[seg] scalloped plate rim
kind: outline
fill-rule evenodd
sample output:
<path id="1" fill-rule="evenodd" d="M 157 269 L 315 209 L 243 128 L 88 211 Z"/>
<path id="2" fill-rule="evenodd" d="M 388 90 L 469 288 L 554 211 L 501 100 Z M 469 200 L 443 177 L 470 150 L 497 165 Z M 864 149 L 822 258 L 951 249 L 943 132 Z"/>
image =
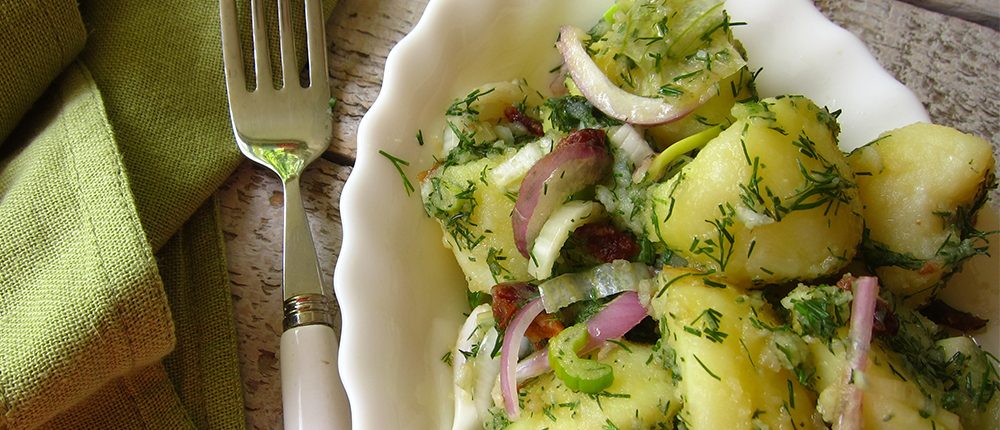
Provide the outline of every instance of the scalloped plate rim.
<path id="1" fill-rule="evenodd" d="M 439 360 L 451 344 L 462 318 L 460 313 L 465 300 L 462 279 L 454 263 L 442 263 L 453 256 L 440 245 L 440 230 L 423 214 L 417 193 L 405 194 L 400 177 L 386 155 L 399 156 L 411 164 L 401 167 L 411 180 L 432 161 L 431 148 L 419 146 L 414 136 L 418 129 L 433 138 L 433 127 L 444 123 L 432 118 L 441 114 L 466 77 L 477 84 L 499 79 L 492 76 L 476 81 L 451 69 L 475 62 L 473 58 L 452 58 L 468 46 L 469 29 L 482 30 L 531 9 L 564 7 L 580 26 L 597 20 L 610 1 L 592 0 L 580 3 L 569 0 L 535 3 L 530 0 L 496 0 L 472 2 L 457 0 L 431 0 L 416 26 L 391 51 L 386 61 L 383 88 L 359 125 L 357 162 L 343 190 L 340 203 L 344 235 L 334 283 L 341 307 L 343 324 L 339 362 L 342 376 L 351 404 L 354 428 L 438 428 L 451 426 L 450 369 Z M 835 60 L 858 70 L 861 75 L 875 83 L 868 90 L 891 100 L 879 113 L 865 108 L 856 114 L 871 118 L 888 113 L 889 119 L 880 119 L 883 130 L 930 119 L 915 95 L 885 72 L 860 40 L 828 20 L 807 0 L 733 0 L 727 7 L 736 19 L 748 15 L 747 24 L 733 29 L 747 47 L 752 65 L 761 46 L 782 42 L 754 29 L 792 22 L 809 37 L 784 37 L 801 56 L 796 73 L 810 74 L 837 64 L 811 65 L 820 57 L 808 55 L 821 41 Z M 851 100 L 809 93 L 810 89 L 801 87 L 805 96 L 816 97 L 818 102 L 852 115 Z M 760 85 L 763 94 L 781 87 L 781 78 L 765 67 Z M 850 136 L 855 147 L 875 137 L 869 129 Z M 481 71 L 485 76 L 504 68 Z M 581 10 L 598 12 L 583 17 Z M 547 70 L 552 64 L 534 65 Z M 414 285 L 420 281 L 435 285 Z M 422 96 L 429 91 L 436 97 Z"/>

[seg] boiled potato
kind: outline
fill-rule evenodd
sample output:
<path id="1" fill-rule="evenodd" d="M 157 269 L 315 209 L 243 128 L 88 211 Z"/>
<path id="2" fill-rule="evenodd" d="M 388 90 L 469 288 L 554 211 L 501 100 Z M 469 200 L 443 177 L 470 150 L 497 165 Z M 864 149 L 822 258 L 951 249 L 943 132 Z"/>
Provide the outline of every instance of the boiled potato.
<path id="1" fill-rule="evenodd" d="M 697 268 L 723 274 L 728 281 L 743 286 L 780 282 L 797 279 L 811 279 L 836 272 L 851 260 L 861 239 L 862 223 L 853 174 L 836 142 L 838 127 L 834 116 L 804 97 L 790 96 L 735 106 L 733 113 L 737 121 L 705 146 L 681 172 L 664 182 L 650 187 L 645 212 L 645 233 L 650 241 L 664 243 Z"/>
<path id="2" fill-rule="evenodd" d="M 501 410 L 493 411 L 500 423 L 487 422 L 485 428 L 528 429 L 601 429 L 610 428 L 629 429 L 672 428 L 674 417 L 682 404 L 672 383 L 673 378 L 668 370 L 662 366 L 648 363 L 655 354 L 651 346 L 623 341 L 619 345 L 611 344 L 595 354 L 598 361 L 611 365 L 614 373 L 614 382 L 602 392 L 597 394 L 586 394 L 569 389 L 551 372 L 526 382 L 520 390 L 520 401 L 523 407 L 520 417 L 507 427 L 503 427 L 505 413 Z M 498 397 L 495 404 L 503 405 Z"/>
<path id="3" fill-rule="evenodd" d="M 440 159 L 446 164 L 463 164 L 477 159 L 489 154 L 494 154 L 536 137 L 520 123 L 508 121 L 504 112 L 510 107 L 516 107 L 529 117 L 538 120 L 538 109 L 542 102 L 541 96 L 522 80 L 489 83 L 470 90 L 466 95 L 453 101 L 446 111 L 446 125 L 443 131 Z"/>
<path id="4" fill-rule="evenodd" d="M 659 98 L 672 105 L 687 105 L 691 102 L 702 101 L 716 90 L 729 90 L 719 86 L 746 65 L 745 52 L 733 36 L 723 5 L 715 1 L 662 0 L 658 1 L 618 1 L 612 10 L 588 32 L 590 38 L 585 47 L 595 63 L 613 84 L 628 92 L 645 97 Z"/>
<path id="5" fill-rule="evenodd" d="M 984 202 L 989 188 L 995 186 L 994 159 L 990 143 L 978 137 L 965 134 L 948 127 L 923 123 L 916 123 L 884 134 L 874 142 L 852 152 L 847 160 L 856 172 L 865 225 L 863 256 L 879 276 L 881 284 L 905 298 L 913 305 L 921 305 L 934 297 L 949 275 L 955 272 L 965 260 L 984 251 L 985 242 L 972 227 L 973 214 Z"/>
<path id="6" fill-rule="evenodd" d="M 874 430 L 910 429 L 943 430 L 956 430 L 962 428 L 958 416 L 940 406 L 923 392 L 913 375 L 893 353 L 887 351 L 877 344 L 873 344 L 863 377 L 859 377 L 862 394 L 862 428 Z M 820 393 L 819 408 L 827 422 L 836 422 L 840 402 L 843 394 L 848 358 L 846 343 L 842 338 L 827 342 L 813 338 L 809 345 L 817 367 L 816 388 Z"/>
<path id="7" fill-rule="evenodd" d="M 514 149 L 504 153 L 453 166 L 437 166 L 421 182 L 421 192 L 426 212 L 438 221 L 444 233 L 442 240 L 445 246 L 452 250 L 467 279 L 469 290 L 489 293 L 492 286 L 501 282 L 532 279 L 528 272 L 528 260 L 519 253 L 514 242 L 510 214 L 515 203 L 505 189 L 493 183 L 489 171 L 513 156 Z"/>
<path id="8" fill-rule="evenodd" d="M 513 106 L 536 108 L 542 103 L 542 97 L 528 86 L 524 80 L 514 80 L 489 83 L 473 89 L 463 97 L 455 100 L 446 112 L 446 116 L 450 119 L 461 117 L 484 123 L 496 123 L 505 119 L 505 111 L 508 107 Z"/>
<path id="9" fill-rule="evenodd" d="M 865 429 L 961 429 L 958 416 L 944 407 L 949 387 L 938 375 L 946 360 L 934 341 L 939 329 L 915 311 L 897 305 L 892 296 L 884 296 L 881 300 L 888 300 L 885 309 L 892 314 L 893 328 L 874 333 L 862 375 L 854 373 L 852 379 L 861 394 L 862 420 Z M 827 422 L 836 423 L 841 413 L 848 376 L 853 374 L 849 368 L 851 315 L 854 297 L 849 289 L 829 285 L 809 286 L 801 284 L 781 300 L 781 304 L 789 313 L 790 327 L 806 344 L 808 363 L 813 376 L 809 381 L 810 387 L 819 392 L 818 408 Z"/>
<path id="10" fill-rule="evenodd" d="M 949 359 L 946 368 L 953 379 L 960 382 L 956 387 L 957 394 L 954 398 L 956 403 L 954 410 L 961 416 L 964 428 L 971 430 L 988 430 L 1000 422 L 1000 378 L 990 357 L 970 337 L 960 336 L 939 340 L 938 345 Z"/>
<path id="11" fill-rule="evenodd" d="M 531 279 L 527 271 L 527 259 L 521 256 L 514 244 L 510 214 L 513 209 L 515 196 L 513 192 L 534 159 L 542 156 L 543 141 L 523 124 L 506 119 L 505 110 L 513 106 L 534 120 L 542 97 L 529 88 L 523 80 L 491 83 L 472 89 L 464 96 L 453 101 L 446 111 L 447 125 L 442 136 L 440 162 L 421 176 L 421 195 L 426 213 L 438 221 L 444 231 L 443 244 L 452 250 L 468 281 L 470 290 L 488 293 L 493 285 L 501 282 Z M 504 174 L 490 174 L 499 166 Z M 516 156 L 521 161 L 506 163 Z"/>
<path id="12" fill-rule="evenodd" d="M 701 272 L 667 267 L 658 275 L 651 295 L 650 314 L 660 322 L 662 335 L 661 346 L 668 350 L 680 379 L 678 387 L 684 401 L 680 416 L 689 429 L 796 429 L 825 428 L 816 409 L 816 395 L 801 384 L 777 346 L 776 332 L 768 328 L 780 326 L 778 319 L 757 293 L 750 294 L 740 288 L 711 280 Z"/>

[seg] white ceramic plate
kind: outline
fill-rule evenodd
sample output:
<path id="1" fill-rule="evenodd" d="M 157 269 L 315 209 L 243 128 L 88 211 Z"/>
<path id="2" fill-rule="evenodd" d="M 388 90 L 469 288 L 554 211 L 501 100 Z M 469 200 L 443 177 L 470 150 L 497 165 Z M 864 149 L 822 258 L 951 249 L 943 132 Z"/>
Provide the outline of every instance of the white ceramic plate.
<path id="1" fill-rule="evenodd" d="M 535 89 L 547 88 L 549 70 L 561 63 L 553 44 L 560 24 L 589 28 L 611 4 L 611 0 L 476 0 L 432 0 L 418 24 L 389 54 L 380 95 L 360 124 L 357 163 L 343 191 L 341 203 L 344 240 L 334 281 L 344 320 L 340 357 L 341 374 L 351 401 L 355 429 L 449 429 L 452 417 L 451 369 L 440 360 L 450 349 L 467 308 L 464 279 L 450 252 L 442 246 L 439 226 L 424 214 L 418 192 L 407 196 L 400 176 L 381 151 L 410 163 L 402 168 L 416 187 L 416 175 L 431 165 L 438 148 L 419 145 L 415 136 L 420 129 L 428 143 L 440 140 L 444 111 L 454 98 L 483 83 L 524 77 Z M 749 23 L 734 30 L 746 46 L 752 66 L 765 68 L 757 83 L 762 95 L 803 94 L 832 109 L 842 109 L 842 146 L 849 150 L 873 139 L 882 131 L 929 118 L 914 95 L 884 72 L 858 39 L 826 20 L 807 0 L 738 0 L 726 6 L 734 20 Z"/>

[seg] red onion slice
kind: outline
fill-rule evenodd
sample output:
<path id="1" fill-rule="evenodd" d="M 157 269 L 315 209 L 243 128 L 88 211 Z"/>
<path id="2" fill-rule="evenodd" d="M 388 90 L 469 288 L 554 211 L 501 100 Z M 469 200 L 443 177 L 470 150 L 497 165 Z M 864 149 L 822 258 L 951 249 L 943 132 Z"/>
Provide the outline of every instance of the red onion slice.
<path id="1" fill-rule="evenodd" d="M 515 367 L 517 363 L 518 351 L 525 333 L 530 324 L 542 312 L 543 307 L 540 299 L 534 299 L 519 310 L 512 319 L 504 335 L 501 351 L 501 371 L 500 376 L 501 392 L 504 402 L 504 406 L 509 418 L 513 420 L 519 416 L 519 409 L 515 376 Z"/>
<path id="2" fill-rule="evenodd" d="M 626 291 L 614 299 L 603 309 L 591 318 L 587 323 L 588 332 L 591 339 L 589 346 L 596 343 L 598 346 L 605 341 L 622 337 L 630 330 L 641 322 L 649 314 L 639 301 L 638 293 L 634 291 Z"/>
<path id="3" fill-rule="evenodd" d="M 845 386 L 836 428 L 840 430 L 859 430 L 863 428 L 862 415 L 862 399 L 863 393 L 853 381 L 855 374 L 859 374 L 864 371 L 867 365 L 868 355 L 870 349 L 875 309 L 878 296 L 879 285 L 875 277 L 859 277 L 853 284 L 853 298 L 850 325 L 848 338 L 849 344 L 849 362 L 845 377 Z"/>
<path id="4" fill-rule="evenodd" d="M 587 323 L 587 327 L 590 340 L 579 354 L 585 354 L 599 347 L 608 340 L 620 338 L 637 325 L 649 314 L 639 301 L 638 294 L 634 291 L 626 291 L 608 303 L 606 307 L 591 318 Z M 516 381 L 519 383 L 550 371 L 547 349 L 542 349 L 528 356 L 516 365 Z"/>
<path id="5" fill-rule="evenodd" d="M 551 370 L 548 357 L 548 349 L 544 348 L 533 353 L 518 363 L 515 370 L 516 382 L 519 384 L 529 379 L 545 374 Z"/>
<path id="6" fill-rule="evenodd" d="M 698 98 L 689 98 L 678 104 L 668 104 L 661 99 L 640 96 L 625 91 L 615 85 L 593 61 L 582 44 L 582 40 L 586 33 L 576 27 L 568 25 L 561 27 L 559 40 L 556 45 L 562 55 L 565 66 L 574 82 L 581 92 L 595 107 L 609 116 L 632 124 L 649 125 L 663 124 L 680 119 L 701 105 L 705 101 Z"/>
<path id="7" fill-rule="evenodd" d="M 551 152 L 538 161 L 527 173 L 521 184 L 511 217 L 515 243 L 520 253 L 527 258 L 536 238 L 549 216 L 571 195 L 595 183 L 604 177 L 612 162 L 612 158 L 607 149 L 606 136 L 602 130 L 592 129 L 583 129 L 570 134 Z"/>

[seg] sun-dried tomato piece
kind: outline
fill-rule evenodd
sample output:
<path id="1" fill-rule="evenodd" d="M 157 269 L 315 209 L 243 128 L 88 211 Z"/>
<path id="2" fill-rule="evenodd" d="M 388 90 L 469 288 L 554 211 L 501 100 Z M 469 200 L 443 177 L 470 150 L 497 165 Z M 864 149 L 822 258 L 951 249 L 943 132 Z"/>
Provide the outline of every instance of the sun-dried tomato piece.
<path id="1" fill-rule="evenodd" d="M 544 132 L 542 125 L 539 121 L 529 116 L 515 106 L 508 106 L 504 112 L 505 117 L 508 121 L 522 125 L 532 134 L 536 136 L 542 136 Z"/>
<path id="2" fill-rule="evenodd" d="M 524 282 L 509 282 L 498 284 L 492 287 L 491 291 L 492 299 L 492 307 L 494 318 L 497 322 L 498 326 L 501 330 L 505 330 L 516 313 L 522 307 L 528 302 L 539 295 L 537 287 Z"/>
<path id="3" fill-rule="evenodd" d="M 876 302 L 873 324 L 873 334 L 880 336 L 894 336 L 898 333 L 899 327 L 899 321 L 890 307 L 887 302 L 879 298 Z"/>
<path id="4" fill-rule="evenodd" d="M 850 273 L 845 273 L 841 278 L 841 279 L 834 285 L 840 289 L 850 291 L 852 290 L 852 286 L 854 282 L 857 278 Z"/>
<path id="5" fill-rule="evenodd" d="M 589 254 L 601 262 L 608 263 L 617 260 L 632 260 L 639 254 L 640 248 L 634 237 L 629 233 L 621 230 L 607 222 L 600 222 L 583 225 L 573 232 L 574 239 L 583 245 Z"/>
<path id="6" fill-rule="evenodd" d="M 529 301 L 539 296 L 539 292 L 536 286 L 523 282 L 508 282 L 495 285 L 491 290 L 493 314 L 500 330 L 506 330 L 515 314 Z M 548 339 L 554 336 L 565 328 L 556 315 L 543 312 L 534 319 L 525 332 L 525 336 L 538 348 L 542 347 Z"/>
<path id="7" fill-rule="evenodd" d="M 563 324 L 556 315 L 543 312 L 536 317 L 526 331 L 525 335 L 534 346 L 539 349 L 551 338 L 555 336 L 565 328 Z"/>
<path id="8" fill-rule="evenodd" d="M 985 327 L 989 320 L 981 318 L 973 314 L 956 309 L 941 300 L 935 300 L 919 311 L 926 317 L 937 324 L 946 326 L 965 333 L 977 331 Z"/>
<path id="9" fill-rule="evenodd" d="M 607 135 L 605 131 L 600 129 L 587 128 L 574 131 L 562 139 L 556 146 L 571 145 L 588 144 L 606 148 L 608 147 L 607 142 Z"/>

